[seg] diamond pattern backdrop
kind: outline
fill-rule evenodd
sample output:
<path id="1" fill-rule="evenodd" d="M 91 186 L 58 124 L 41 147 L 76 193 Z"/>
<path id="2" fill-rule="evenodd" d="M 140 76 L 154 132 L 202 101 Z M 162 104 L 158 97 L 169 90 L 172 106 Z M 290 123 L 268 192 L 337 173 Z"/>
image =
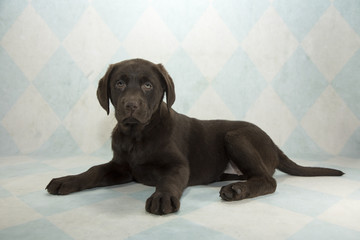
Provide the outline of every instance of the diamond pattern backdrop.
<path id="1" fill-rule="evenodd" d="M 108 117 L 98 104 L 95 93 L 98 81 L 109 64 L 129 58 L 139 57 L 164 64 L 174 79 L 178 97 L 173 108 L 182 113 L 205 119 L 213 118 L 242 119 L 256 123 L 271 135 L 275 142 L 293 157 L 313 157 L 324 158 L 336 155 L 360 157 L 360 2 L 356 0 L 258 0 L 212 0 L 186 1 L 146 0 L 123 1 L 101 0 L 54 1 L 42 0 L 1 0 L 0 5 L 0 77 L 2 82 L 0 96 L 0 156 L 29 154 L 35 156 L 57 157 L 78 154 L 111 154 L 109 144 L 110 133 L 115 123 L 114 116 Z"/>
<path id="2" fill-rule="evenodd" d="M 278 239 L 360 239 L 360 0 L 96 0 L 0 0 L 0 239 L 87 239 Z M 112 110 L 109 117 L 98 103 L 96 96 L 97 83 L 111 63 L 138 57 L 163 63 L 175 82 L 177 98 L 173 108 L 179 112 L 203 119 L 227 119 L 252 121 L 263 128 L 288 155 L 301 165 L 316 165 L 341 169 L 347 174 L 341 177 L 299 178 L 276 172 L 277 190 L 274 194 L 237 202 L 221 201 L 218 194 L 221 183 L 186 188 L 181 200 L 181 210 L 175 214 L 159 217 L 147 214 L 143 206 L 155 188 L 134 183 L 87 191 L 60 197 L 47 194 L 43 187 L 54 177 L 80 173 L 94 165 L 109 161 L 111 157 L 110 134 L 116 122 Z"/>

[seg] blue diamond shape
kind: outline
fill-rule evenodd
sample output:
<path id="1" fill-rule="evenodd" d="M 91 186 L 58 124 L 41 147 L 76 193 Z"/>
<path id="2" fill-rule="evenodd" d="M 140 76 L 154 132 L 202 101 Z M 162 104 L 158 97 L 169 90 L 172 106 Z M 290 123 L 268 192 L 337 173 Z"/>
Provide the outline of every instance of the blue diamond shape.
<path id="1" fill-rule="evenodd" d="M 3 48 L 0 45 L 0 77 L 1 81 L 0 96 L 0 119 L 2 119 L 19 97 L 25 90 L 28 86 L 30 84 L 22 72 L 12 60 Z"/>
<path id="2" fill-rule="evenodd" d="M 297 127 L 291 134 L 282 148 L 283 150 L 289 157 L 310 159 L 325 160 L 332 156 L 329 155 L 325 152 L 308 136 L 305 130 L 301 127 Z"/>
<path id="3" fill-rule="evenodd" d="M 12 197 L 12 193 L 11 193 L 3 188 L 4 187 L 0 187 L 0 198 L 3 198 Z"/>
<path id="4" fill-rule="evenodd" d="M 129 58 L 129 55 L 124 48 L 120 46 L 116 53 L 114 54 L 112 58 L 108 63 L 102 70 L 99 74 L 97 78 L 96 79 L 100 80 L 105 74 L 110 64 L 112 64 L 125 60 Z M 97 88 L 98 86 L 98 81 L 94 81 L 93 83 L 92 81 L 93 86 Z"/>
<path id="5" fill-rule="evenodd" d="M 44 98 L 49 104 L 62 120 L 78 100 L 89 84 L 89 82 L 80 69 L 76 67 L 76 65 L 63 47 L 60 47 L 48 62 L 33 82 L 35 87 L 36 87 Z"/>
<path id="6" fill-rule="evenodd" d="M 306 54 L 303 49 L 299 47 L 281 70 L 279 74 L 275 77 L 272 83 L 273 87 L 280 97 L 286 104 L 294 115 L 299 119 L 304 115 L 328 85 L 328 83 L 322 74 L 318 70 Z"/>
<path id="7" fill-rule="evenodd" d="M 139 240 L 146 239 L 150 240 L 152 239 L 156 240 L 167 239 L 177 240 L 184 239 L 200 239 L 227 240 L 234 239 L 224 234 L 197 224 L 187 220 L 181 218 L 177 218 L 166 223 L 156 226 L 144 231 L 137 234 L 129 237 L 128 240 Z"/>
<path id="8" fill-rule="evenodd" d="M 125 60 L 129 58 L 129 55 L 125 49 L 121 46 L 120 46 L 116 53 L 113 56 L 110 63 L 108 64 L 115 63 Z"/>
<path id="9" fill-rule="evenodd" d="M 265 196 L 259 199 L 261 202 L 265 202 L 270 205 L 276 206 L 293 212 L 302 214 L 306 216 L 310 216 L 315 217 L 321 214 L 336 203 L 341 199 L 340 197 L 316 191 L 290 185 L 283 183 L 278 185 L 277 190 L 281 196 Z M 311 181 L 310 179 L 307 181 Z"/>
<path id="10" fill-rule="evenodd" d="M 33 153 L 33 155 L 38 156 L 52 157 L 56 158 L 63 157 L 80 154 L 82 153 L 77 144 L 72 137 L 70 133 L 66 130 L 64 126 L 60 126 L 53 134 L 37 151 Z"/>
<path id="11" fill-rule="evenodd" d="M 340 155 L 348 157 L 357 158 L 359 158 L 360 154 L 360 128 L 358 128 L 352 135 L 347 142 L 342 150 Z"/>
<path id="12" fill-rule="evenodd" d="M 165 65 L 166 68 L 173 80 L 175 85 L 176 95 L 176 100 L 173 108 L 182 113 L 187 113 L 190 109 L 195 101 L 198 99 L 201 94 L 207 87 L 208 83 L 204 77 L 188 55 L 181 49 L 172 56 L 172 57 Z"/>
<path id="13" fill-rule="evenodd" d="M 116 1 L 110 0 L 94 0 L 93 5 L 96 10 L 105 22 L 113 32 L 120 40 L 124 40 L 127 35 L 148 6 L 148 0 L 134 0 L 130 1 L 126 0 L 120 0 Z"/>
<path id="14" fill-rule="evenodd" d="M 33 0 L 32 5 L 35 9 L 41 16 L 46 22 L 53 32 L 62 40 L 68 35 L 75 25 L 79 20 L 85 10 L 88 6 L 88 0 L 79 0 L 75 1 L 71 0 L 51 1 L 45 0 Z"/>
<path id="15" fill-rule="evenodd" d="M 359 105 L 360 97 L 360 51 L 359 49 L 343 68 L 339 74 L 335 78 L 332 83 L 333 86 L 336 91 L 342 98 L 357 117 L 360 119 L 360 103 Z"/>
<path id="16" fill-rule="evenodd" d="M 191 0 L 174 0 L 170 1 L 166 0 L 154 0 L 153 3 L 154 8 L 157 10 L 158 14 L 162 17 L 164 21 L 169 27 L 177 38 L 180 41 L 184 39 L 187 34 L 192 28 L 196 22 L 201 16 L 208 6 L 210 1 L 206 0 L 199 0 L 195 1 Z"/>
<path id="17" fill-rule="evenodd" d="M 330 6 L 330 2 L 327 0 L 279 0 L 272 3 L 278 13 L 283 19 L 292 32 L 297 38 L 298 40 L 302 40 L 306 35 L 310 31 L 320 18 L 328 7 Z"/>
<path id="18" fill-rule="evenodd" d="M 214 0 L 213 4 L 215 8 L 219 14 L 231 30 L 234 36 L 236 36 L 240 41 L 244 39 L 248 33 L 263 14 L 269 5 L 269 0 L 241 0 L 243 1 L 235 0 Z"/>
<path id="19" fill-rule="evenodd" d="M 0 40 L 4 35 L 9 29 L 18 17 L 23 11 L 28 4 L 28 0 L 1 0 L 0 3 L 0 20 L 1 18 L 0 25 Z"/>
<path id="20" fill-rule="evenodd" d="M 242 119 L 251 106 L 261 93 L 266 87 L 267 83 L 244 51 L 239 48 L 232 56 L 212 83 L 215 90 L 232 112 L 238 119 Z"/>
<path id="21" fill-rule="evenodd" d="M 193 186 L 186 189 L 181 199 L 181 209 L 179 213 L 178 214 L 182 216 L 184 216 L 191 212 L 195 211 L 201 208 L 218 201 L 219 199 L 219 191 L 220 189 L 216 187 L 202 186 Z"/>
<path id="22" fill-rule="evenodd" d="M 63 231 L 58 228 L 53 224 L 49 221 L 41 217 L 40 219 L 28 222 L 18 225 L 7 228 L 0 231 L 0 239 L 12 239 L 14 240 L 19 239 L 46 239 L 69 240 L 74 239 L 68 235 Z"/>
<path id="23" fill-rule="evenodd" d="M 116 191 L 114 191 L 108 188 L 103 188 L 101 189 L 96 189 L 96 191 L 82 191 L 76 194 L 72 194 L 67 196 L 63 198 L 52 198 L 50 202 L 49 199 L 43 191 L 32 192 L 24 195 L 19 196 L 19 199 L 33 209 L 39 213 L 45 216 L 49 216 L 71 210 L 81 207 L 86 206 L 103 201 L 120 197 L 123 193 Z M 53 168 L 46 171 L 48 172 L 56 170 Z M 36 239 L 48 239 L 46 238 L 33 238 Z M 53 159 L 49 161 L 57 161 L 57 159 Z M 84 166 L 82 169 L 88 168 Z M 67 172 L 71 172 L 70 168 Z M 25 165 L 24 167 L 30 167 Z M 57 239 L 56 237 L 51 239 Z M 37 167 L 36 165 L 33 167 Z"/>
<path id="24" fill-rule="evenodd" d="M 109 160 L 112 159 L 113 155 L 111 143 L 111 139 L 109 137 L 108 141 L 106 141 L 104 145 L 94 152 L 93 151 L 92 156 L 100 157 L 101 158 L 105 160 Z"/>
<path id="25" fill-rule="evenodd" d="M 360 33 L 360 1 L 358 0 L 335 0 L 334 2 L 334 6 L 338 9 L 341 14 L 359 35 Z"/>
<path id="26" fill-rule="evenodd" d="M 3 156 L 7 156 L 14 155 L 19 153 L 19 151 L 16 145 L 13 141 L 11 137 L 7 131 L 0 125 L 0 155 Z"/>
<path id="27" fill-rule="evenodd" d="M 286 240 L 293 240 L 316 239 L 341 239 L 354 240 L 358 239 L 360 235 L 358 230 L 357 231 L 324 221 L 319 220 L 315 217 L 314 220 L 309 223 L 288 238 Z"/>

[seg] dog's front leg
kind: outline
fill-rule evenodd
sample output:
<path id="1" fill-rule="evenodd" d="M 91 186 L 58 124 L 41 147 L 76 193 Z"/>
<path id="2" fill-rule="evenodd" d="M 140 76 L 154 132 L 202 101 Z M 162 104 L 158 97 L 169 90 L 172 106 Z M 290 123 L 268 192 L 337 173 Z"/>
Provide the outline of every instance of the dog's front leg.
<path id="1" fill-rule="evenodd" d="M 172 166 L 171 170 L 167 170 L 165 175 L 159 178 L 158 182 L 156 185 L 156 190 L 146 202 L 146 210 L 150 213 L 154 214 L 161 215 L 172 213 L 178 211 L 180 207 L 180 199 L 183 192 L 187 185 L 189 177 L 189 168 L 186 166 L 176 167 Z"/>
<path id="2" fill-rule="evenodd" d="M 111 162 L 105 164 L 99 165 L 92 167 L 87 171 L 77 175 L 73 175 L 56 178 L 52 179 L 46 188 L 50 194 L 59 195 L 64 195 L 83 190 L 98 187 L 109 186 L 128 182 L 132 181 L 132 178 L 130 170 L 127 164 L 118 164 L 113 161 L 109 161 Z"/>

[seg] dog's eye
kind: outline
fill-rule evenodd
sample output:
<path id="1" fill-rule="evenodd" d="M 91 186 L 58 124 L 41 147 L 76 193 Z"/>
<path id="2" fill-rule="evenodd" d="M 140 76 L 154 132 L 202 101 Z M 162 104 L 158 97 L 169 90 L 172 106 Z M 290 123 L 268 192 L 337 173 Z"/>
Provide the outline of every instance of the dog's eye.
<path id="1" fill-rule="evenodd" d="M 126 83 L 122 80 L 120 80 L 116 82 L 115 87 L 118 89 L 124 89 L 126 87 Z"/>
<path id="2" fill-rule="evenodd" d="M 143 84 L 143 88 L 146 90 L 150 90 L 154 87 L 153 86 L 150 82 L 147 82 Z"/>

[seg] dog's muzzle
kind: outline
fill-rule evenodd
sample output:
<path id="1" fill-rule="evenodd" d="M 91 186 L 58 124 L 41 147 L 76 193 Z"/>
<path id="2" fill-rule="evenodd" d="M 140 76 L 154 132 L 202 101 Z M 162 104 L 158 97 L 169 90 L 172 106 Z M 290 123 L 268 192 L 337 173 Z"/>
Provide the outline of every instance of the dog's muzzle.
<path id="1" fill-rule="evenodd" d="M 118 106 L 116 112 L 116 116 L 117 120 L 126 126 L 132 126 L 140 124 L 146 124 L 149 120 L 149 113 L 145 103 L 140 99 L 130 98 L 132 99 L 122 99 L 122 100 Z"/>

